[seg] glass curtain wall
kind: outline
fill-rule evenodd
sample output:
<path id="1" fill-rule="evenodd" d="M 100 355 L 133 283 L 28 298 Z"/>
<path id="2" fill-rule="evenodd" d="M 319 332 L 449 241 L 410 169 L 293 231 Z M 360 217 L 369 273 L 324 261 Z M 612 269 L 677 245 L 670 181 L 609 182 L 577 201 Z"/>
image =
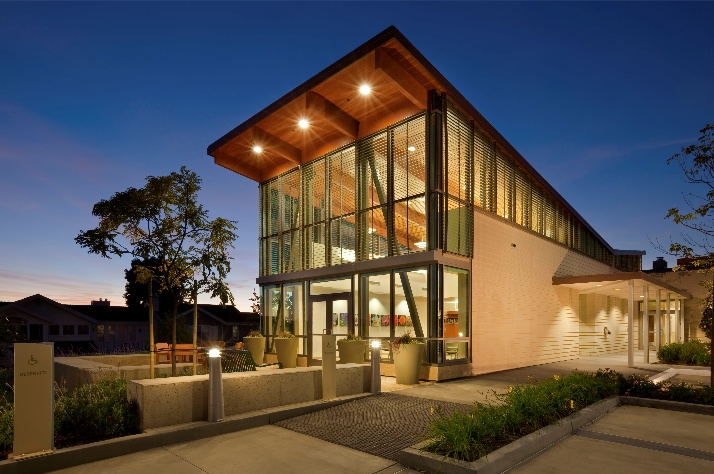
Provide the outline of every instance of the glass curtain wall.
<path id="1" fill-rule="evenodd" d="M 303 282 L 289 284 L 264 286 L 262 290 L 261 303 L 263 314 L 262 332 L 266 335 L 266 341 L 269 351 L 274 351 L 274 337 L 284 331 L 290 332 L 301 339 L 299 352 L 304 354 L 305 340 L 307 332 L 304 307 L 304 297 Z"/>
<path id="2" fill-rule="evenodd" d="M 443 271 L 443 330 L 444 345 L 443 352 L 445 361 L 468 358 L 468 343 L 462 339 L 469 337 L 469 288 L 468 271 L 444 266 Z"/>
<path id="3" fill-rule="evenodd" d="M 425 182 L 426 148 L 426 117 L 422 114 L 401 122 L 261 184 L 260 189 L 260 272 L 261 276 L 337 265 L 423 251 L 426 249 Z"/>

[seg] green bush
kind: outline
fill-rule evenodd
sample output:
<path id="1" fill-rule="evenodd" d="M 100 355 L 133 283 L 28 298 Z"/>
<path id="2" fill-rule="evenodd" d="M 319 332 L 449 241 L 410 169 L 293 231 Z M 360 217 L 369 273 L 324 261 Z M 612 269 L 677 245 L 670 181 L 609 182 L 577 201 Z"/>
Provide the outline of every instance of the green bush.
<path id="1" fill-rule="evenodd" d="M 533 385 L 518 386 L 510 387 L 507 393 L 495 395 L 497 403 L 491 404 L 476 403 L 468 413 L 459 412 L 443 415 L 429 426 L 428 433 L 429 443 L 425 446 L 425 450 L 470 462 L 522 436 L 526 435 L 554 422 L 597 401 L 617 394 L 620 374 L 609 370 L 601 370 L 594 374 L 581 373 L 576 371 L 562 378 L 556 375 L 552 378 Z"/>
<path id="2" fill-rule="evenodd" d="M 9 453 L 12 449 L 13 443 L 14 421 L 14 412 L 13 403 L 4 396 L 0 395 L 0 452 L 5 452 Z"/>
<path id="3" fill-rule="evenodd" d="M 675 342 L 675 343 L 666 344 L 661 346 L 657 352 L 657 357 L 659 361 L 669 364 L 675 364 L 679 362 L 682 345 L 683 344 Z"/>
<path id="4" fill-rule="evenodd" d="M 698 341 L 694 340 L 681 343 L 672 343 L 661 346 L 657 352 L 657 356 L 660 361 L 669 364 L 694 365 L 699 365 L 706 366 L 710 364 L 710 355 L 707 354 L 709 345 Z"/>
<path id="5" fill-rule="evenodd" d="M 100 381 L 85 385 L 75 390 L 68 390 L 62 387 L 56 387 L 55 404 L 55 426 L 56 444 L 67 445 L 89 442 L 102 439 L 132 434 L 139 432 L 139 424 L 138 407 L 136 403 L 127 401 L 126 381 L 121 379 Z"/>

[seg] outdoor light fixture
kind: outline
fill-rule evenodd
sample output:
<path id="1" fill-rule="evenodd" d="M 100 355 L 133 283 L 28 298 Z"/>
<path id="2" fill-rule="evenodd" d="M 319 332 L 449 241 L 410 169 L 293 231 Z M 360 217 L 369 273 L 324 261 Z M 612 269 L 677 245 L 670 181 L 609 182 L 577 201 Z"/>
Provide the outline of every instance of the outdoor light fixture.
<path id="1" fill-rule="evenodd" d="M 410 152 L 414 152 L 416 149 L 414 146 L 410 146 L 406 149 Z"/>
<path id="2" fill-rule="evenodd" d="M 262 153 L 263 149 L 261 146 L 257 145 L 256 144 L 253 148 L 253 152 L 258 153 Z"/>
<path id="3" fill-rule="evenodd" d="M 309 122 L 305 119 L 300 119 L 298 122 L 298 126 L 303 129 L 307 129 L 309 126 Z"/>
<path id="4" fill-rule="evenodd" d="M 381 340 L 374 339 L 370 342 L 371 350 L 371 368 L 372 372 L 371 389 L 372 393 L 376 394 L 381 392 L 381 372 L 380 368 L 381 346 Z"/>
<path id="5" fill-rule="evenodd" d="M 220 357 L 220 350 L 217 348 L 212 348 L 214 349 L 210 349 L 208 355 L 211 358 Z"/>
<path id="6" fill-rule="evenodd" d="M 364 84 L 360 86 L 359 89 L 360 94 L 365 95 L 369 95 L 371 92 L 371 88 L 369 85 L 365 84 Z"/>

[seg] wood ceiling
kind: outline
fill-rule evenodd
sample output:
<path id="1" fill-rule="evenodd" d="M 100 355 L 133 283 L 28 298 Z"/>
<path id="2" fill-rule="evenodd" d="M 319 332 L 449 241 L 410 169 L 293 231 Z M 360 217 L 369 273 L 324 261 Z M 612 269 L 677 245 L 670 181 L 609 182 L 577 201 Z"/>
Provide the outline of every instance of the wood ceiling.
<path id="1" fill-rule="evenodd" d="M 395 28 L 390 28 L 309 80 L 211 145 L 208 151 L 217 164 L 258 182 L 262 182 L 294 167 L 311 161 L 341 146 L 379 130 L 388 125 L 426 109 L 428 91 L 433 89 L 443 91 L 444 87 L 430 71 L 431 67 L 411 52 L 412 48 Z M 368 85 L 372 90 L 367 96 L 358 92 L 361 85 Z M 304 129 L 297 125 L 302 118 L 310 124 Z M 263 149 L 258 154 L 253 149 L 257 145 Z"/>

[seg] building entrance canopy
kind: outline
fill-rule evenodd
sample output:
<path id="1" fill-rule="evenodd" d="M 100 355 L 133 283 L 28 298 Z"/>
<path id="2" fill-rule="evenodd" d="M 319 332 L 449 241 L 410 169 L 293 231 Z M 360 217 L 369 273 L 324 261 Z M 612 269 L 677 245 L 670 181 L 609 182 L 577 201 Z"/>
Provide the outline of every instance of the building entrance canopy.
<path id="1" fill-rule="evenodd" d="M 656 302 L 656 333 L 660 335 L 661 313 L 661 301 L 675 301 L 675 340 L 680 341 L 683 332 L 680 328 L 683 320 L 682 304 L 684 300 L 692 298 L 689 293 L 664 282 L 650 274 L 642 272 L 625 272 L 621 273 L 564 277 L 553 277 L 552 281 L 554 286 L 564 287 L 576 290 L 581 294 L 593 294 L 624 299 L 628 300 L 628 366 L 634 367 L 634 323 L 635 301 Z M 644 357 L 644 362 L 649 364 L 649 337 L 645 336 Z M 643 317 L 643 331 L 645 335 L 649 334 L 649 317 Z M 648 305 L 644 304 L 645 314 L 648 314 Z M 668 321 L 667 330 L 668 334 L 670 330 Z"/>

